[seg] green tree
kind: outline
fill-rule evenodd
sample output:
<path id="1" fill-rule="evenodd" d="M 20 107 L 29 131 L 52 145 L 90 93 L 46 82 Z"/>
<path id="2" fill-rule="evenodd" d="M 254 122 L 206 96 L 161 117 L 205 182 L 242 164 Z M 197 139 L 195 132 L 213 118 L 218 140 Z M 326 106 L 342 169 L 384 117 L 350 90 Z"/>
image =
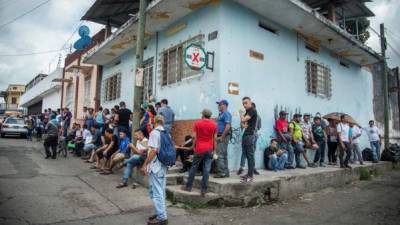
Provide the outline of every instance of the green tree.
<path id="1" fill-rule="evenodd" d="M 358 23 L 358 39 L 363 43 L 364 43 L 369 39 L 370 35 L 369 31 L 368 29 L 370 25 L 370 21 L 365 17 L 363 18 L 359 18 L 358 20 L 354 20 L 346 21 L 346 29 L 349 33 L 353 35 L 357 35 L 357 21 Z"/>

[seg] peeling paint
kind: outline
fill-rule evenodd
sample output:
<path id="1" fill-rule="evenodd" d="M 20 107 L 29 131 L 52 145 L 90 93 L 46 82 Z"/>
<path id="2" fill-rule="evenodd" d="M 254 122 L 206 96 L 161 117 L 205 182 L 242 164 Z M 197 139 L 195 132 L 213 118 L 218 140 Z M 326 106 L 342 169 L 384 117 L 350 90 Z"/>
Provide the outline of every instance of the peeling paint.
<path id="1" fill-rule="evenodd" d="M 124 39 L 123 40 L 118 42 L 118 43 L 112 45 L 111 48 L 112 49 L 124 49 L 124 46 L 128 44 L 132 44 L 136 39 L 136 36 L 135 35 Z"/>
<path id="2" fill-rule="evenodd" d="M 158 19 L 170 19 L 170 16 L 171 12 L 164 11 L 160 11 L 158 12 L 150 12 L 149 14 L 151 18 Z"/>
<path id="3" fill-rule="evenodd" d="M 106 55 L 109 56 L 113 57 L 117 55 L 116 54 L 112 52 L 107 52 Z"/>
<path id="4" fill-rule="evenodd" d="M 343 51 L 338 51 L 336 54 L 339 56 L 362 56 L 361 54 L 354 53 L 349 50 L 341 50 Z"/>
<path id="5" fill-rule="evenodd" d="M 182 23 L 180 24 L 179 24 L 169 29 L 165 32 L 165 35 L 168 37 L 186 28 L 187 27 L 187 23 Z"/>
<path id="6" fill-rule="evenodd" d="M 195 3 L 189 3 L 188 6 L 185 7 L 188 8 L 192 10 L 196 10 L 207 6 L 210 5 L 214 5 L 214 6 L 219 4 L 222 1 L 220 0 L 203 0 L 199 1 Z"/>

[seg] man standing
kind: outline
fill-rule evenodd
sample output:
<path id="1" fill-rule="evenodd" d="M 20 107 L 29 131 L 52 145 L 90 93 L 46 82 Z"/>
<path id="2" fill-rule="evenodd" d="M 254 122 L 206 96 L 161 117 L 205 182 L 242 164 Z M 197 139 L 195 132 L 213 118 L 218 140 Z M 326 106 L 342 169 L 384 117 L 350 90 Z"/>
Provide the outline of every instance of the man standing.
<path id="1" fill-rule="evenodd" d="M 182 189 L 186 191 L 191 191 L 195 176 L 198 168 L 201 163 L 203 163 L 203 169 L 201 185 L 201 196 L 204 196 L 206 194 L 207 190 L 209 175 L 210 170 L 214 151 L 215 151 L 217 135 L 217 126 L 211 118 L 212 112 L 206 108 L 202 112 L 202 119 L 195 122 L 194 127 L 194 141 L 195 145 L 193 163 L 191 168 L 189 174 L 188 180 L 185 187 Z"/>
<path id="2" fill-rule="evenodd" d="M 325 167 L 324 163 L 326 143 L 327 136 L 326 135 L 324 128 L 321 123 L 321 118 L 317 116 L 315 117 L 314 118 L 314 123 L 312 126 L 312 133 L 315 141 L 318 146 L 318 148 L 316 151 L 314 159 L 314 165 L 317 165 L 319 161 L 319 166 L 321 167 Z"/>
<path id="3" fill-rule="evenodd" d="M 352 129 L 352 147 L 354 156 L 352 161 L 354 162 L 357 160 L 359 161 L 361 165 L 363 165 L 363 161 L 361 149 L 359 145 L 360 143 L 360 138 L 362 134 L 362 130 L 355 124 L 350 124 L 350 126 Z"/>
<path id="4" fill-rule="evenodd" d="M 126 108 L 126 103 L 123 101 L 122 100 L 119 104 L 119 109 L 116 113 L 116 117 L 115 118 L 117 122 L 118 133 L 122 130 L 126 131 L 127 133 L 127 135 L 130 139 L 129 128 L 129 121 L 132 120 L 132 111 Z"/>
<path id="5" fill-rule="evenodd" d="M 306 162 L 308 167 L 316 167 L 316 165 L 315 164 L 310 162 L 307 155 L 307 149 L 314 149 L 315 151 L 314 145 L 315 143 L 312 131 L 312 125 L 310 121 L 310 114 L 306 113 L 303 116 L 303 121 L 301 124 L 302 132 L 304 143 L 304 149 L 303 156 Z"/>
<path id="6" fill-rule="evenodd" d="M 171 133 L 171 130 L 174 122 L 175 116 L 174 112 L 168 105 L 168 100 L 166 99 L 162 99 L 161 102 L 161 108 L 159 108 L 158 113 L 164 117 L 165 122 L 164 127 L 167 132 Z"/>
<path id="7" fill-rule="evenodd" d="M 63 113 L 64 111 L 63 120 L 63 136 L 66 138 L 68 135 L 68 128 L 69 128 L 72 117 L 72 113 L 70 112 L 68 108 L 64 108 Z"/>
<path id="8" fill-rule="evenodd" d="M 294 150 L 295 155 L 296 167 L 297 168 L 305 169 L 306 167 L 303 165 L 301 165 L 300 158 L 300 154 L 303 154 L 305 150 L 304 149 L 304 144 L 302 140 L 303 140 L 302 129 L 300 125 L 301 117 L 303 115 L 295 113 L 293 117 L 293 121 L 289 123 L 289 131 L 292 136 L 292 143 Z"/>
<path id="9" fill-rule="evenodd" d="M 47 136 L 44 142 L 44 146 L 46 155 L 46 159 L 50 158 L 51 157 L 52 159 L 56 159 L 57 153 L 58 138 L 59 132 L 58 126 L 55 121 L 55 115 L 51 115 L 51 120 L 47 123 L 45 127 L 45 131 L 47 134 Z M 52 152 L 50 152 L 50 151 L 50 146 L 52 150 Z"/>
<path id="10" fill-rule="evenodd" d="M 228 146 L 231 135 L 231 127 L 232 117 L 231 113 L 227 110 L 228 104 L 228 100 L 222 100 L 216 103 L 218 104 L 219 115 L 217 119 L 217 152 L 218 156 L 217 163 L 217 174 L 213 178 L 220 178 L 229 177 L 228 160 Z"/>
<path id="11" fill-rule="evenodd" d="M 369 141 L 371 146 L 371 148 L 373 155 L 373 163 L 377 163 L 380 159 L 381 141 L 381 135 L 379 129 L 375 125 L 373 120 L 370 120 L 369 123 L 369 127 L 367 128 L 366 129 L 368 136 Z"/>
<path id="12" fill-rule="evenodd" d="M 254 153 L 255 149 L 255 137 L 256 133 L 257 113 L 256 109 L 253 108 L 251 99 L 249 97 L 245 97 L 242 99 L 242 103 L 246 111 L 245 113 L 240 115 L 241 123 L 241 127 L 245 129 L 243 134 L 242 141 L 242 150 L 245 155 L 248 162 L 248 171 L 247 175 L 241 176 L 242 182 L 246 183 L 250 183 L 253 181 L 253 177 L 255 165 Z"/>
<path id="13" fill-rule="evenodd" d="M 349 164 L 350 159 L 352 150 L 351 145 L 350 128 L 348 124 L 345 119 L 345 115 L 341 115 L 340 120 L 341 122 L 337 125 L 337 129 L 339 141 L 339 151 L 340 151 L 339 155 L 340 163 L 340 168 L 352 168 Z M 346 157 L 344 161 L 343 162 L 344 153 L 346 153 Z"/>
<path id="14" fill-rule="evenodd" d="M 292 137 L 289 132 L 288 122 L 286 117 L 288 113 L 284 111 L 280 111 L 278 120 L 276 120 L 275 127 L 277 134 L 277 140 L 279 148 L 284 149 L 286 150 L 288 157 L 285 167 L 285 168 L 290 169 L 294 169 L 293 165 L 294 155 L 294 151 L 291 144 L 292 138 Z"/>
<path id="15" fill-rule="evenodd" d="M 166 197 L 166 175 L 167 167 L 160 162 L 157 157 L 157 153 L 160 151 L 161 143 L 161 132 L 164 132 L 164 120 L 163 116 L 155 116 L 155 129 L 150 133 L 148 146 L 150 148 L 146 159 L 142 166 L 141 170 L 144 175 L 149 174 L 149 195 L 153 202 L 156 212 L 153 216 L 149 217 L 148 225 L 164 225 L 168 224 L 167 214 L 165 201 Z"/>

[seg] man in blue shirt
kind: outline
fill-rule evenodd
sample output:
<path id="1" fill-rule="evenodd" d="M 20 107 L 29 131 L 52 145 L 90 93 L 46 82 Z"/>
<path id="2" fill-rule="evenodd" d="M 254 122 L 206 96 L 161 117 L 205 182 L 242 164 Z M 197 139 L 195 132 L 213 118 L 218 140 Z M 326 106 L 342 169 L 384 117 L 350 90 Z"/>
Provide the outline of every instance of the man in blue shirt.
<path id="1" fill-rule="evenodd" d="M 227 150 L 230 138 L 231 138 L 231 127 L 232 117 L 231 113 L 227 109 L 229 104 L 227 100 L 221 100 L 215 103 L 219 104 L 218 105 L 219 115 L 217 119 L 217 152 L 218 156 L 217 161 L 217 174 L 213 178 L 220 178 L 229 177 L 228 160 L 228 155 Z"/>
<path id="2" fill-rule="evenodd" d="M 163 116 L 165 121 L 164 125 L 164 129 L 168 132 L 170 133 L 174 122 L 175 116 L 174 112 L 173 111 L 168 105 L 168 100 L 166 99 L 162 99 L 161 102 L 161 107 L 158 112 L 159 114 Z"/>

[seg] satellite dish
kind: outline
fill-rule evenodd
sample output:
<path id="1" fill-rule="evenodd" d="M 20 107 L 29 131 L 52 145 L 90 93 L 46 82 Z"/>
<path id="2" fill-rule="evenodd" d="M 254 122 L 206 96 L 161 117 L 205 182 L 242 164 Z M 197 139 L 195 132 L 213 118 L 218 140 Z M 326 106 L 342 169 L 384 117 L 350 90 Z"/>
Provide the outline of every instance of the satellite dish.
<path id="1" fill-rule="evenodd" d="M 74 48 L 78 50 L 82 50 L 84 49 L 91 44 L 92 40 L 90 36 L 89 37 L 90 29 L 86 26 L 84 25 L 79 28 L 78 32 L 81 37 L 81 38 L 77 40 L 74 44 Z"/>

